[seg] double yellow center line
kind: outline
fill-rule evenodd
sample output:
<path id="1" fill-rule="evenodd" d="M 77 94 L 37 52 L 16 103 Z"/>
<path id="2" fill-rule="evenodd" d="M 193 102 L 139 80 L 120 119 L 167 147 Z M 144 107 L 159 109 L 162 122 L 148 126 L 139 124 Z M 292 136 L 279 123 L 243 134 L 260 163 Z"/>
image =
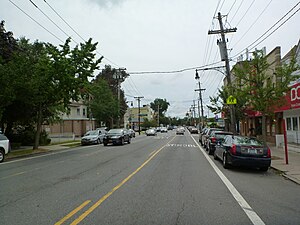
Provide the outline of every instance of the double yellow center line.
<path id="1" fill-rule="evenodd" d="M 71 225 L 76 225 L 78 224 L 91 213 L 98 207 L 108 198 L 116 191 L 120 188 L 126 183 L 137 173 L 154 158 L 157 154 L 173 140 L 176 136 L 175 137 L 162 147 L 159 149 L 153 152 L 147 160 L 139 167 L 136 170 L 123 180 L 109 192 L 105 195 L 102 197 L 88 209 L 71 223 Z M 59 221 L 54 224 L 56 225 L 60 225 L 62 224 L 77 213 L 78 212 L 91 202 L 91 200 L 87 200 L 80 205 Z"/>

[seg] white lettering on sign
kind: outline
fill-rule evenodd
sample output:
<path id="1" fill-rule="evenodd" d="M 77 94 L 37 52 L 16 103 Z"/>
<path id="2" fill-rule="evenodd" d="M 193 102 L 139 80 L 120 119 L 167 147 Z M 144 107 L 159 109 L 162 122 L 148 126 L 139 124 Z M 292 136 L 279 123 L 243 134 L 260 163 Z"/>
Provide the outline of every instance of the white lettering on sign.
<path id="1" fill-rule="evenodd" d="M 291 89 L 291 101 L 300 100 L 300 85 L 298 85 L 298 86 Z"/>

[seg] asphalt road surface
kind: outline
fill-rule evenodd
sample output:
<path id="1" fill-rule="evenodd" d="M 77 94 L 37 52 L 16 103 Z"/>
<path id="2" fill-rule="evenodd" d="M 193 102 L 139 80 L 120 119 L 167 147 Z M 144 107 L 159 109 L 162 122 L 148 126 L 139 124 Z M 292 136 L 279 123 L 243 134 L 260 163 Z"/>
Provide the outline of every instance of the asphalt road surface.
<path id="1" fill-rule="evenodd" d="M 131 143 L 120 146 L 108 146 L 98 145 L 79 147 L 38 156 L 6 162 L 0 164 L 0 225 L 64 224 L 103 225 L 135 225 L 160 224 L 167 225 L 210 224 L 279 224 L 300 224 L 300 186 L 284 178 L 272 170 L 265 172 L 244 168 L 223 169 L 220 161 L 216 161 L 199 146 L 196 135 L 190 135 L 187 130 L 184 135 L 176 136 L 174 130 L 167 133 L 159 134 L 155 137 L 147 137 L 143 135 L 134 138 Z"/>

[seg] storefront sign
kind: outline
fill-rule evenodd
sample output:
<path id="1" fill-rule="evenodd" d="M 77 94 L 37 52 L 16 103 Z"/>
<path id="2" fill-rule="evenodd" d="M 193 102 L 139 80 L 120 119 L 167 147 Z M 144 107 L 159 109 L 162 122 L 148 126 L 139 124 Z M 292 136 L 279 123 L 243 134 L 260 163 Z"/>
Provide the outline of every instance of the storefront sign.
<path id="1" fill-rule="evenodd" d="M 293 85 L 290 93 L 291 101 L 291 108 L 299 108 L 300 106 L 300 83 L 296 83 L 298 84 Z"/>

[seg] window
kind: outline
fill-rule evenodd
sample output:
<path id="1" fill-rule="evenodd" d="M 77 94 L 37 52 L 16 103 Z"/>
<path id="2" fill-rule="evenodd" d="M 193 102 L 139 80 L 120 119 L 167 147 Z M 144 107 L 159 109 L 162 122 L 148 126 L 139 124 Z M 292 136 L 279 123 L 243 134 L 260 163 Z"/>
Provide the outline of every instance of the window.
<path id="1" fill-rule="evenodd" d="M 296 131 L 298 130 L 298 122 L 297 117 L 293 117 L 292 119 L 293 125 L 293 130 Z"/>
<path id="2" fill-rule="evenodd" d="M 77 115 L 80 115 L 80 108 L 77 108 Z"/>
<path id="3" fill-rule="evenodd" d="M 286 118 L 286 124 L 287 130 L 291 130 L 291 118 Z"/>
<path id="4" fill-rule="evenodd" d="M 86 110 L 87 109 L 83 108 L 83 116 L 86 116 Z"/>

